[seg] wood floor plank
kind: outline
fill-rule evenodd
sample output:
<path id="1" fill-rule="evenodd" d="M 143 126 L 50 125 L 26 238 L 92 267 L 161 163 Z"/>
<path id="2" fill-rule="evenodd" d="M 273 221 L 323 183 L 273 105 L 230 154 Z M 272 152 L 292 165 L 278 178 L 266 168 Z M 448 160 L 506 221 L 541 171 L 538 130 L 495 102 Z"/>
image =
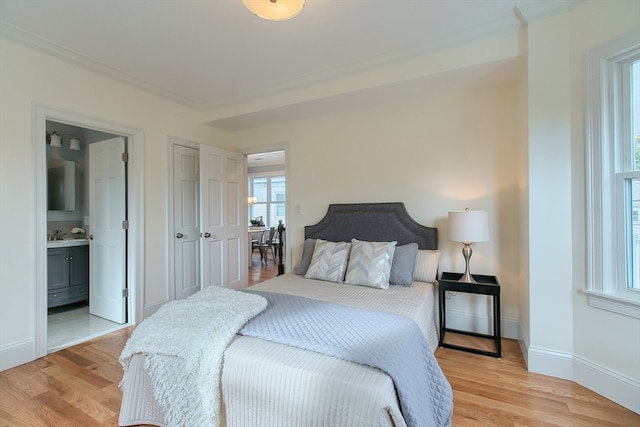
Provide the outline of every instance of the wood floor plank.
<path id="1" fill-rule="evenodd" d="M 53 426 L 63 425 L 84 426 L 99 425 L 97 420 L 87 415 L 79 408 L 68 403 L 55 393 L 47 392 L 35 397 L 40 404 L 40 413 L 42 418 Z"/>
<path id="2" fill-rule="evenodd" d="M 116 418 L 120 408 L 113 410 L 100 402 L 87 396 L 75 390 L 73 390 L 68 393 L 65 393 L 62 397 L 67 403 L 102 424 L 106 423 Z"/>
<path id="3" fill-rule="evenodd" d="M 72 391 L 75 390 L 94 399 L 99 399 L 102 393 L 102 388 L 98 388 L 89 383 L 88 383 L 81 378 L 55 365 L 45 368 L 45 370 L 50 377 L 52 381 L 57 381 L 59 388 L 57 395 L 63 395 Z"/>
<path id="4" fill-rule="evenodd" d="M 25 426 L 29 425 L 36 426 L 48 426 L 45 422 L 34 415 L 39 411 L 39 406 L 32 395 L 29 392 L 22 389 L 17 385 L 9 381 L 6 376 L 0 374 L 0 426 L 4 427 L 13 426 Z"/>
<path id="5" fill-rule="evenodd" d="M 52 354 L 51 353 L 49 360 L 57 366 L 62 368 L 64 372 L 70 375 L 73 375 L 97 388 L 104 388 L 113 382 L 93 372 L 89 367 L 93 365 L 79 366 L 72 362 L 66 357 L 60 357 L 57 352 Z"/>
<path id="6" fill-rule="evenodd" d="M 73 363 L 81 367 L 86 367 L 94 363 L 90 360 L 82 357 L 83 356 L 78 355 L 76 351 L 80 351 L 87 346 L 86 345 L 80 344 L 78 348 L 72 347 L 74 348 L 69 348 L 58 351 L 57 354 L 62 357 L 66 358 Z"/>
<path id="7" fill-rule="evenodd" d="M 21 391 L 32 397 L 33 397 L 48 390 L 47 377 L 42 371 L 43 368 L 49 366 L 49 362 L 42 359 L 37 360 L 0 373 L 0 378 L 10 382 L 15 387 L 19 387 Z"/>

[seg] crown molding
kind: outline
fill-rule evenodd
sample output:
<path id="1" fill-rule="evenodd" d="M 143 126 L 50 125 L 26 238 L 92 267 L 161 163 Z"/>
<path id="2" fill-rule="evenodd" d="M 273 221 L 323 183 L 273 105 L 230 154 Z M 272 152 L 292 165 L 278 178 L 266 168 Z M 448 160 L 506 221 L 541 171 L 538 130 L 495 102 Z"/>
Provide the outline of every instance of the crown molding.
<path id="1" fill-rule="evenodd" d="M 66 62 L 74 64 L 99 74 L 113 79 L 120 82 L 170 100 L 191 108 L 201 110 L 206 107 L 195 102 L 195 101 L 147 83 L 130 75 L 115 69 L 109 65 L 69 49 L 0 20 L 0 36 L 27 46 L 39 51 L 57 58 Z"/>
<path id="2" fill-rule="evenodd" d="M 548 16 L 558 15 L 566 12 L 584 0 L 544 0 L 546 1 L 528 2 L 521 2 L 516 7 L 515 13 L 522 22 L 526 24 Z"/>

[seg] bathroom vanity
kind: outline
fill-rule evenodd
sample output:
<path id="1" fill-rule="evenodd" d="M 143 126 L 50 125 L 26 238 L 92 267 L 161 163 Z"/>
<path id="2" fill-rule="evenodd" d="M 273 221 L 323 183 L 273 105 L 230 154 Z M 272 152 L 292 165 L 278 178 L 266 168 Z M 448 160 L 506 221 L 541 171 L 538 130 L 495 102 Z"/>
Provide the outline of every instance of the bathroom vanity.
<path id="1" fill-rule="evenodd" d="M 52 241 L 47 243 L 48 251 L 48 307 L 55 307 L 89 299 L 89 242 L 85 239 L 72 240 Z"/>

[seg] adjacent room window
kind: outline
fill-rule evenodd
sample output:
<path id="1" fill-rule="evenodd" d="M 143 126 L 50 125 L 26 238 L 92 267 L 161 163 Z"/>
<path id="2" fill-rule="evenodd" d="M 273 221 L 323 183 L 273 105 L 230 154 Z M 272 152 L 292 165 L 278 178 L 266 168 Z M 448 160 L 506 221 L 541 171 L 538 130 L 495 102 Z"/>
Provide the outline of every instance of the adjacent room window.
<path id="1" fill-rule="evenodd" d="M 588 225 L 587 241 L 588 245 L 588 282 L 586 292 L 589 296 L 589 305 L 640 318 L 640 45 L 633 39 L 620 40 L 589 54 L 588 62 L 588 127 L 587 131 Z"/>
<path id="2" fill-rule="evenodd" d="M 250 205 L 249 219 L 253 219 L 262 216 L 265 226 L 278 226 L 280 220 L 285 224 L 286 214 L 286 183 L 285 176 L 281 174 L 273 175 L 257 175 L 249 177 L 249 195 L 257 198 L 255 203 Z"/>

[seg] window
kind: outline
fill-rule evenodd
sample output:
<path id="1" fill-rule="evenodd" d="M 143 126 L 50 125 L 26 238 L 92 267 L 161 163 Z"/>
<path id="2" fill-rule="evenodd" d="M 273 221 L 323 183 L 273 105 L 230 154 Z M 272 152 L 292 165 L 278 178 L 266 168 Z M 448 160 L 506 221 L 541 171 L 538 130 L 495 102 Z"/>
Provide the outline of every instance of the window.
<path id="1" fill-rule="evenodd" d="M 588 119 L 587 174 L 588 274 L 586 291 L 590 305 L 635 317 L 640 319 L 640 78 L 640 44 L 632 38 L 626 40 L 622 39 L 591 53 L 588 58 L 588 91 L 587 95 Z"/>
<path id="2" fill-rule="evenodd" d="M 280 174 L 269 176 L 263 175 L 250 176 L 250 182 L 249 195 L 256 198 L 256 202 L 250 205 L 249 218 L 254 219 L 258 217 L 262 217 L 265 226 L 278 226 L 280 220 L 285 224 L 286 214 L 286 183 L 285 176 Z"/>

